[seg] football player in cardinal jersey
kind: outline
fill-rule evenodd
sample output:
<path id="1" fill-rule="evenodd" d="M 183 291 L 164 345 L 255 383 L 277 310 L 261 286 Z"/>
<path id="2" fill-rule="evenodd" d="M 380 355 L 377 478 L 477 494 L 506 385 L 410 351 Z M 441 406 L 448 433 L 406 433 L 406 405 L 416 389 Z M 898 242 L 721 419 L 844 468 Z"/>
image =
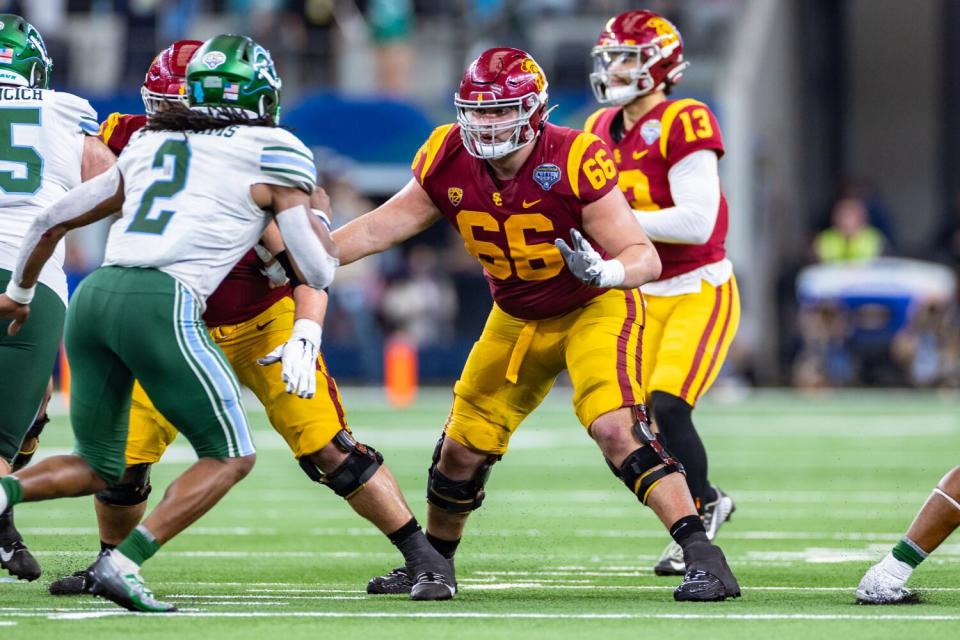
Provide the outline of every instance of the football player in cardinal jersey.
<path id="1" fill-rule="evenodd" d="M 291 269 L 290 286 L 271 286 L 260 272 L 264 263 L 248 248 L 265 222 L 261 205 L 253 206 L 258 187 L 274 185 L 298 198 L 315 191 L 313 157 L 297 138 L 276 126 L 280 83 L 266 50 L 243 36 L 220 36 L 205 42 L 177 42 L 159 55 L 147 75 L 143 98 L 150 118 L 111 117 L 102 129 L 104 138 L 120 155 L 124 190 L 137 189 L 126 201 L 124 218 L 112 226 L 106 263 L 143 265 L 149 268 L 103 267 L 85 280 L 76 297 L 87 302 L 78 313 L 96 313 L 106 326 L 126 325 L 129 340 L 102 347 L 102 332 L 86 318 L 74 321 L 66 343 L 76 375 L 71 414 L 83 460 L 56 458 L 43 462 L 19 484 L 0 485 L 0 509 L 41 485 L 44 498 L 54 495 L 41 471 L 57 464 L 87 471 L 81 489 L 72 477 L 71 494 L 90 493 L 91 478 L 112 480 L 95 494 L 103 549 L 93 566 L 50 586 L 55 593 L 97 592 L 132 610 L 162 612 L 174 607 L 155 599 L 136 570 L 164 542 L 211 506 L 251 466 L 253 449 L 232 375 L 254 391 L 309 478 L 326 485 L 374 524 L 399 548 L 416 575 L 442 570 L 448 563 L 427 541 L 378 451 L 356 441 L 347 426 L 337 388 L 318 352 L 327 293 L 315 288 L 318 271 L 306 259 L 323 259 L 323 249 L 298 245 L 298 270 Z M 150 491 L 149 471 L 176 435 L 180 426 L 202 460 L 167 489 L 164 499 L 139 527 Z M 147 313 L 129 315 L 119 300 L 89 307 L 91 297 L 116 294 L 115 287 L 129 287 Z M 114 348 L 130 367 L 116 365 L 107 384 L 95 387 L 100 368 L 114 361 Z M 116 424 L 124 387 L 134 395 L 128 423 Z M 91 408 L 89 395 L 94 387 L 110 396 Z M 421 599 L 449 598 L 449 591 L 440 585 Z M 153 198 L 161 198 L 168 209 L 150 216 Z M 175 338 L 159 328 L 179 317 Z M 190 82 L 189 109 L 181 104 L 184 81 Z M 210 294 L 201 320 L 202 299 L 191 292 Z M 298 282 L 300 272 L 314 275 L 313 283 Z M 229 226 L 252 218 L 253 229 Z M 151 405 L 146 388 L 170 421 Z M 293 210 L 281 207 L 278 224 Z M 127 326 L 132 317 L 149 328 Z M 189 500 L 190 514 L 175 511 Z M 172 174 L 153 175 L 172 164 Z M 142 375 L 143 388 L 128 376 Z M 234 257 L 216 263 L 228 251 Z M 298 230 L 309 238 L 311 227 Z M 165 308 L 175 298 L 176 310 Z"/>
<path id="2" fill-rule="evenodd" d="M 70 189 L 108 170 L 115 162 L 111 153 L 97 138 L 97 114 L 85 99 L 48 88 L 53 66 L 40 33 L 19 15 L 0 14 L 0 46 L 6 56 L 0 60 L 0 129 L 3 133 L 0 156 L 4 168 L 0 173 L 0 286 L 9 289 L 18 300 L 28 300 L 11 280 L 17 257 L 31 223 L 50 205 Z M 15 336 L 6 334 L 9 322 L 0 319 L 0 371 L 3 377 L 0 393 L 0 477 L 24 467 L 34 453 L 42 427 L 47 421 L 45 411 L 48 387 L 62 337 L 67 299 L 67 281 L 63 270 L 64 244 L 59 242 L 50 261 L 41 273 L 32 306 L 33 314 L 31 325 Z M 27 548 L 13 522 L 13 510 L 0 511 L 0 566 L 18 579 L 35 580 L 42 570 Z"/>
<path id="3" fill-rule="evenodd" d="M 588 118 L 584 128 L 607 142 L 619 171 L 619 184 L 638 220 L 658 250 L 663 266 L 660 278 L 641 287 L 648 307 L 642 346 L 642 377 L 653 420 L 665 444 L 685 467 L 688 485 L 711 541 L 735 508 L 732 499 L 708 481 L 706 451 L 691 418 L 696 401 L 710 388 L 722 366 L 740 319 L 740 306 L 736 280 L 724 247 L 728 221 L 727 203 L 720 186 L 717 163 L 724 150 L 717 119 L 705 104 L 691 99 L 673 100 L 666 97 L 685 69 L 682 38 L 676 28 L 660 15 L 649 11 L 629 11 L 609 20 L 592 51 L 595 71 L 589 77 L 597 100 L 606 105 Z M 678 575 L 685 571 L 682 549 L 671 541 L 654 568 L 657 575 Z"/>
<path id="4" fill-rule="evenodd" d="M 389 248 L 444 218 L 458 229 L 468 250 L 481 264 L 495 304 L 455 386 L 453 407 L 434 453 L 428 476 L 428 540 L 451 561 L 449 575 L 442 578 L 454 590 L 453 558 L 469 514 L 481 505 L 491 468 L 507 451 L 510 438 L 524 418 L 540 404 L 560 372 L 567 369 L 573 384 L 575 414 L 597 444 L 613 472 L 643 504 L 650 506 L 684 550 L 690 570 L 673 594 L 677 600 L 720 600 L 739 595 L 739 588 L 719 548 L 708 541 L 678 463 L 650 430 L 643 404 L 639 356 L 644 310 L 638 286 L 656 279 L 661 270 L 657 255 L 617 187 L 617 171 L 607 145 L 595 135 L 547 123 L 547 80 L 531 55 L 513 48 L 493 48 L 480 55 L 467 69 L 455 98 L 457 123 L 438 127 L 415 155 L 409 184 L 382 206 L 334 232 L 344 264 Z M 369 593 L 419 592 L 422 580 L 400 568 L 370 581 Z"/>

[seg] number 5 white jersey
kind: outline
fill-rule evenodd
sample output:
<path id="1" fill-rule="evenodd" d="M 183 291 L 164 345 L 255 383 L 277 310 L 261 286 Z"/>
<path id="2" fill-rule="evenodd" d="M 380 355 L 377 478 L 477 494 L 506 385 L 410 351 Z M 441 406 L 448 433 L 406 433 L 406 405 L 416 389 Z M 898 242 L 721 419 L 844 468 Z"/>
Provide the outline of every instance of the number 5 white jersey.
<path id="1" fill-rule="evenodd" d="M 139 131 L 121 154 L 118 163 L 124 182 L 125 199 L 122 218 L 111 227 L 103 265 L 155 268 L 170 275 L 189 288 L 204 302 L 236 263 L 259 239 L 268 221 L 267 215 L 251 199 L 250 186 L 260 183 L 294 187 L 311 194 L 315 184 L 315 169 L 312 153 L 291 132 L 275 127 L 231 126 L 223 129 L 200 132 Z"/>
<path id="2" fill-rule="evenodd" d="M 71 94 L 50 90 L 2 86 L 0 90 L 0 268 L 13 271 L 25 233 L 36 216 L 47 207 L 60 199 L 66 192 L 80 184 L 84 135 L 97 135 L 99 129 L 96 113 L 87 101 Z M 67 296 L 66 278 L 63 272 L 64 247 L 62 241 L 41 272 L 39 281 L 54 290 L 66 304 Z"/>

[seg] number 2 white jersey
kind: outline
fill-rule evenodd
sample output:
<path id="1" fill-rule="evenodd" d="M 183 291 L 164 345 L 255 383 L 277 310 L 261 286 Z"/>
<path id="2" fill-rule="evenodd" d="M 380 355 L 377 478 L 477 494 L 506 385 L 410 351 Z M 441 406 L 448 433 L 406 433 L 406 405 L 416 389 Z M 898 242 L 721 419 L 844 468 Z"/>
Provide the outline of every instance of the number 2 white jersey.
<path id="1" fill-rule="evenodd" d="M 142 131 L 137 133 L 120 156 L 118 165 L 124 180 L 125 201 L 121 219 L 111 227 L 103 265 L 156 268 L 170 275 L 189 288 L 204 302 L 243 255 L 258 241 L 268 221 L 267 215 L 251 199 L 250 186 L 260 183 L 294 187 L 311 194 L 315 184 L 315 169 L 312 153 L 291 132 L 275 127 L 232 126 L 203 132 Z"/>
<path id="2" fill-rule="evenodd" d="M 71 94 L 49 90 L 18 87 L 0 87 L 0 268 L 12 271 L 27 230 L 37 215 L 61 198 L 66 192 L 80 184 L 84 136 L 98 134 L 97 114 L 87 101 Z M 62 241 L 41 272 L 39 281 L 54 290 L 66 304 L 67 296 L 66 278 L 63 271 L 64 246 Z"/>

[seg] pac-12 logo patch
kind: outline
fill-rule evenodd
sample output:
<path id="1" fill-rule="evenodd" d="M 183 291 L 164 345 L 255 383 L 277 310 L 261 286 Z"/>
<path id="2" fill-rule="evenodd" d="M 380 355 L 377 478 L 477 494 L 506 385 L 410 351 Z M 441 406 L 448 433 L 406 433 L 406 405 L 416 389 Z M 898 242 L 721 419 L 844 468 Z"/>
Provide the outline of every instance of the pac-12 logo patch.
<path id="1" fill-rule="evenodd" d="M 201 61 L 208 69 L 213 70 L 222 65 L 226 62 L 226 56 L 223 52 L 217 51 L 210 51 L 202 57 Z"/>
<path id="2" fill-rule="evenodd" d="M 653 143 L 661 137 L 661 122 L 658 120 L 648 120 L 641 125 L 640 134 L 644 141 L 649 145 Z"/>
<path id="3" fill-rule="evenodd" d="M 463 191 L 460 187 L 452 187 L 448 189 L 448 198 L 450 202 L 454 207 L 458 206 L 462 199 Z"/>
<path id="4" fill-rule="evenodd" d="M 536 167 L 533 172 L 533 179 L 545 190 L 550 190 L 561 178 L 561 170 L 557 165 L 550 163 L 544 163 Z"/>

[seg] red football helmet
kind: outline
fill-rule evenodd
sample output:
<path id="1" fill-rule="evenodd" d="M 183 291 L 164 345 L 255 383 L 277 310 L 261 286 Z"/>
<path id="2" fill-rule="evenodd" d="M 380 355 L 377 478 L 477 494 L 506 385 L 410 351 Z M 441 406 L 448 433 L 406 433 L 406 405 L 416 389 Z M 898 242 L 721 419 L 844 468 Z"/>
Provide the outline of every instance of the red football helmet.
<path id="1" fill-rule="evenodd" d="M 519 49 L 499 47 L 488 49 L 472 62 L 466 71 L 454 98 L 463 144 L 469 154 L 477 158 L 490 159 L 500 158 L 534 141 L 548 116 L 546 106 L 548 98 L 546 77 L 540 67 L 529 54 Z M 516 116 L 503 120 L 504 111 L 516 109 Z"/>
<path id="2" fill-rule="evenodd" d="M 681 35 L 674 25 L 659 14 L 644 9 L 620 14 L 607 22 L 591 52 L 594 62 L 594 72 L 590 74 L 591 85 L 598 101 L 605 104 L 624 105 L 637 98 L 665 88 L 680 81 L 683 72 L 689 64 L 683 60 L 683 43 Z"/>
<path id="3" fill-rule="evenodd" d="M 160 105 L 169 101 L 179 101 L 186 104 L 185 82 L 187 65 L 194 53 L 204 42 L 194 40 L 183 40 L 175 42 L 156 56 L 146 74 L 141 93 L 147 115 L 155 113 Z"/>

